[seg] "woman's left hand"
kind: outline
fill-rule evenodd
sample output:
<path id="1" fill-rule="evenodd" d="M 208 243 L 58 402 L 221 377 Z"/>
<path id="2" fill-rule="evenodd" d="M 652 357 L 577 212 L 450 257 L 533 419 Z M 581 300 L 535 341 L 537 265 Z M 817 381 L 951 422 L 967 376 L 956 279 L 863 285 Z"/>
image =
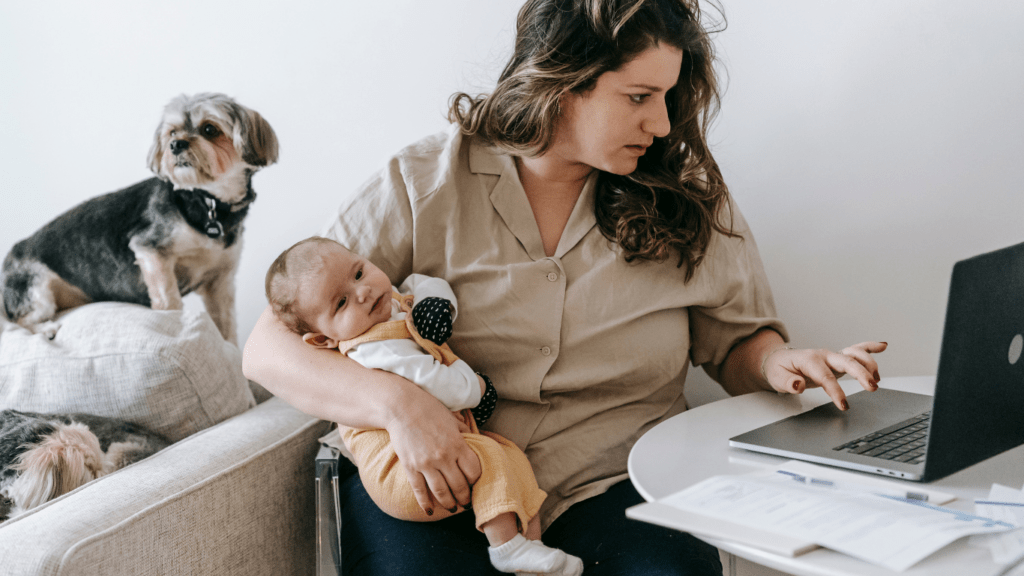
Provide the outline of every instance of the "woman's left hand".
<path id="1" fill-rule="evenodd" d="M 848 374 L 857 379 L 865 390 L 872 391 L 877 390 L 880 377 L 877 363 L 871 354 L 883 352 L 887 347 L 886 342 L 863 342 L 843 349 L 839 352 L 822 349 L 792 349 L 782 346 L 769 351 L 762 361 L 762 374 L 772 388 L 781 393 L 802 393 L 806 388 L 822 387 L 836 406 L 845 411 L 850 408 L 845 395 L 838 382 L 838 377 Z"/>

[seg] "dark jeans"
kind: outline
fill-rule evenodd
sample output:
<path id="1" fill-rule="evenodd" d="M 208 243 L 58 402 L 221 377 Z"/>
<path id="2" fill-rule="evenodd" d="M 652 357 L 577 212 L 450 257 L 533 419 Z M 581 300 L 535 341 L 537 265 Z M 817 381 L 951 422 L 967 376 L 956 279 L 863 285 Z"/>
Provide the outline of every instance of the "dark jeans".
<path id="1" fill-rule="evenodd" d="M 685 533 L 627 519 L 623 510 L 643 501 L 628 480 L 615 485 L 605 494 L 580 502 L 561 515 L 543 534 L 542 541 L 549 546 L 558 548 L 583 559 L 585 576 L 721 576 L 722 570 L 717 549 Z M 343 574 L 350 576 L 428 575 L 433 576 L 499 575 L 488 559 L 486 536 L 475 528 L 473 515 L 467 512 L 437 522 L 419 523 L 396 520 L 382 513 L 365 492 L 357 473 L 341 482 L 342 542 Z"/>

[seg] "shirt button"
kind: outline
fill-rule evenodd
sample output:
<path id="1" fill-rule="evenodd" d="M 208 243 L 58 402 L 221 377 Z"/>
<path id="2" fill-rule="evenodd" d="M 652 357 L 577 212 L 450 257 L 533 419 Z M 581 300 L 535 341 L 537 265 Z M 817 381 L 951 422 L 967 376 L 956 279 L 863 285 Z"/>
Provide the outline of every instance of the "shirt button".
<path id="1" fill-rule="evenodd" d="M 554 272 L 551 272 L 547 275 L 547 279 L 552 282 L 557 281 L 559 276 L 558 275 L 558 274 Z"/>
<path id="2" fill-rule="evenodd" d="M 544 346 L 544 347 L 540 349 L 541 353 L 545 356 L 549 356 L 551 354 L 551 350 L 549 346 Z"/>

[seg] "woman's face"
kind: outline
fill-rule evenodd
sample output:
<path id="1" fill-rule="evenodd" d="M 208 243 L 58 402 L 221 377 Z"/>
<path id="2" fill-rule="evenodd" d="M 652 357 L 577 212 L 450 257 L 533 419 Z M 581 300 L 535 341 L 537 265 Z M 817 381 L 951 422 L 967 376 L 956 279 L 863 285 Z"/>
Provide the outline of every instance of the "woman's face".
<path id="1" fill-rule="evenodd" d="M 553 144 L 549 151 L 571 162 L 579 163 L 611 173 L 623 175 L 633 173 L 639 160 L 656 137 L 665 137 L 671 128 L 666 106 L 666 94 L 678 81 L 683 53 L 677 48 L 662 43 L 646 50 L 617 70 L 607 72 L 599 76 L 592 90 L 580 94 L 572 93 L 564 97 L 560 104 L 562 112 L 555 129 Z"/>

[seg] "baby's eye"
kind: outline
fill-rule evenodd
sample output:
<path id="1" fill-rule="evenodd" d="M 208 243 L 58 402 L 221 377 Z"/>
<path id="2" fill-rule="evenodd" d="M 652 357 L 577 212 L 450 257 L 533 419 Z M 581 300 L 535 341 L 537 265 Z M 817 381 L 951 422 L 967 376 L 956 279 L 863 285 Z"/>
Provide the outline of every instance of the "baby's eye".
<path id="1" fill-rule="evenodd" d="M 633 94 L 628 96 L 632 102 L 636 104 L 642 104 L 651 94 Z"/>
<path id="2" fill-rule="evenodd" d="M 339 302 L 337 308 L 337 309 L 341 309 L 345 304 L 347 300 L 347 297 L 342 297 Z"/>
<path id="3" fill-rule="evenodd" d="M 356 274 L 355 277 L 356 280 L 360 280 L 362 278 L 363 274 L 363 270 L 361 269 L 359 269 Z"/>

